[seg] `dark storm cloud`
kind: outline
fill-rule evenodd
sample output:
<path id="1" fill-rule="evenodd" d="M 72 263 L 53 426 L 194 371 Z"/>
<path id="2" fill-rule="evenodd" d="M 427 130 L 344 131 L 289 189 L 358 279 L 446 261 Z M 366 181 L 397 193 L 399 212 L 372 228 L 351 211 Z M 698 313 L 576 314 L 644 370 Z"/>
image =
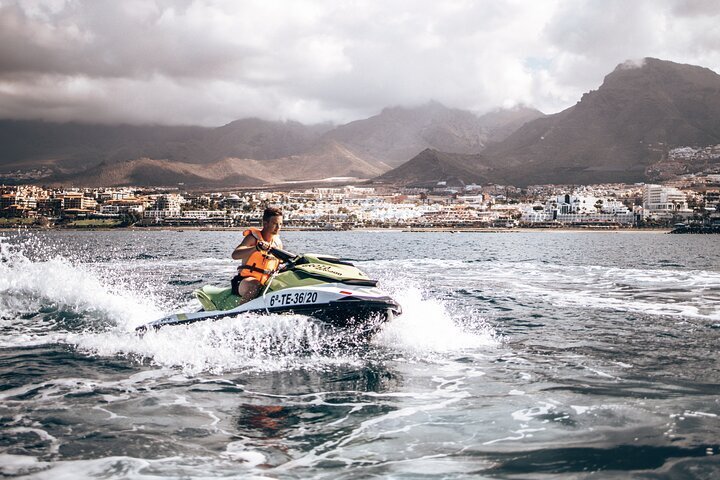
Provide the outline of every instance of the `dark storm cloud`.
<path id="1" fill-rule="evenodd" d="M 0 0 L 0 117 L 115 122 L 218 125 L 246 116 L 295 119 L 306 122 L 347 121 L 376 113 L 386 105 L 416 105 L 434 99 L 450 106 L 481 111 L 523 102 L 551 113 L 574 103 L 584 91 L 598 87 L 604 75 L 625 60 L 651 56 L 706 66 L 717 71 L 720 64 L 719 8 L 715 2 L 696 0 L 578 1 L 542 0 L 537 2 L 448 0 L 443 1 L 415 0 L 326 2 L 310 0 L 275 1 L 191 0 L 180 1 Z"/>
<path id="2" fill-rule="evenodd" d="M 239 67 L 236 60 L 262 53 L 247 46 L 233 45 L 224 38 L 217 38 L 199 25 L 193 26 L 187 17 L 194 12 L 180 3 L 170 8 L 162 8 L 160 4 L 146 3 L 144 8 L 131 7 L 132 2 L 92 1 L 79 5 L 69 1 L 66 9 L 56 14 L 34 15 L 15 4 L 0 6 L 0 74 L 25 73 L 79 75 L 103 77 L 140 77 L 155 74 L 162 74 L 174 77 L 205 77 L 230 73 Z"/>

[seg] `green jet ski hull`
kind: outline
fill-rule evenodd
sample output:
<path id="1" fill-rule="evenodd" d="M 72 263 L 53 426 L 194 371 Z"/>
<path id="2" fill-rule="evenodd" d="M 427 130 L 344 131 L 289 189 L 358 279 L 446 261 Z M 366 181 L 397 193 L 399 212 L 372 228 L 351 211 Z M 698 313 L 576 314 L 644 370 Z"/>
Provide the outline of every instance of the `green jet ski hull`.
<path id="1" fill-rule="evenodd" d="M 311 316 L 331 326 L 374 334 L 384 323 L 402 313 L 400 305 L 377 288 L 377 281 L 370 278 L 351 263 L 334 257 L 306 254 L 299 256 L 293 256 L 286 269 L 272 277 L 259 297 L 244 303 L 240 297 L 233 294 L 230 287 L 205 286 L 195 291 L 195 295 L 203 307 L 202 311 L 184 314 L 175 314 L 139 327 L 138 331 L 145 331 L 149 328 L 155 329 L 168 325 L 179 325 L 249 313 L 257 314 L 288 313 Z"/>

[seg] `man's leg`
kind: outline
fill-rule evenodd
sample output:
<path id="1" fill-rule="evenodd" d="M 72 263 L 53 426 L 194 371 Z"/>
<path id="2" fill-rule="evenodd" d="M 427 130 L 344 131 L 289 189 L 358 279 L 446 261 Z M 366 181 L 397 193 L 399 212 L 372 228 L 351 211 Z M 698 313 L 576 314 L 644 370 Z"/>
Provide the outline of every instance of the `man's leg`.
<path id="1" fill-rule="evenodd" d="M 251 300 L 255 298 L 259 295 L 262 285 L 258 280 L 252 277 L 244 277 L 238 286 L 238 295 L 242 298 L 242 302 L 244 303 Z"/>

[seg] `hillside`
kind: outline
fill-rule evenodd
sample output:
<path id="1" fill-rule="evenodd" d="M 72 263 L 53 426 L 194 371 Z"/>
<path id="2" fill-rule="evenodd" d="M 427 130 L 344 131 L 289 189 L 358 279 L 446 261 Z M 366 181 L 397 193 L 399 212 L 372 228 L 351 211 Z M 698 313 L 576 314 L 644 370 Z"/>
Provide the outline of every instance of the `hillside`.
<path id="1" fill-rule="evenodd" d="M 720 143 L 720 76 L 707 68 L 647 58 L 641 65 L 622 64 L 606 77 L 599 89 L 585 94 L 576 105 L 559 113 L 528 122 L 501 142 L 488 147 L 484 153 L 498 174 L 494 181 L 524 185 L 534 183 L 567 183 L 634 182 L 645 181 L 647 168 L 664 157 L 669 149 L 678 146 L 702 146 Z"/>
<path id="2" fill-rule="evenodd" d="M 315 146 L 322 135 L 334 127 L 330 124 L 312 125 L 308 126 L 292 121 L 267 121 L 255 118 L 234 121 L 221 127 L 209 130 L 200 141 L 188 147 L 189 151 L 195 150 L 187 160 L 193 163 L 202 163 L 213 162 L 226 157 L 247 158 L 259 160 L 268 160 L 303 154 Z"/>
<path id="3" fill-rule="evenodd" d="M 210 163 L 226 157 L 252 158 L 260 160 L 279 158 L 304 153 L 314 145 L 323 133 L 333 127 L 329 124 L 308 126 L 295 122 L 271 122 L 253 118 L 239 120 L 218 128 L 157 126 L 104 125 L 71 123 L 59 123 L 5 120 L 0 122 L 0 144 L 4 145 L 0 156 L 0 165 L 3 169 L 50 165 L 60 171 L 84 169 L 103 162 L 108 164 L 141 158 L 152 158 L 191 163 Z"/>
<path id="4" fill-rule="evenodd" d="M 524 106 L 517 106 L 517 107 L 505 109 L 499 109 L 486 113 L 479 118 L 481 125 L 486 129 L 488 137 L 487 142 L 488 144 L 501 142 L 525 124 L 531 121 L 546 116 L 543 113 L 536 109 Z"/>
<path id="5" fill-rule="evenodd" d="M 387 170 L 386 166 L 371 164 L 356 156 L 341 146 L 333 143 L 326 143 L 315 147 L 308 154 L 269 160 L 246 159 L 226 157 L 211 163 L 202 164 L 158 159 L 142 158 L 116 163 L 104 163 L 78 173 L 60 175 L 44 180 L 45 184 L 84 186 L 130 185 L 147 186 L 172 186 L 182 183 L 188 186 L 225 187 L 238 186 L 252 187 L 289 181 L 301 181 L 320 180 L 332 177 L 355 177 L 365 179 L 373 177 Z"/>
<path id="6" fill-rule="evenodd" d="M 52 166 L 56 171 L 84 169 L 102 162 L 119 162 L 143 157 L 164 158 L 182 157 L 181 153 L 185 145 L 194 142 L 201 142 L 211 129 L 193 126 L 159 126 L 107 125 L 75 123 L 57 123 L 37 121 L 0 120 L 0 168 L 4 171 L 16 168 L 25 169 L 43 165 Z"/>
<path id="7" fill-rule="evenodd" d="M 427 148 L 450 153 L 475 154 L 483 150 L 488 142 L 500 140 L 519 127 L 525 122 L 543 115 L 537 110 L 526 108 L 498 111 L 479 117 L 472 112 L 445 107 L 435 101 L 422 106 L 413 108 L 398 107 L 386 108 L 378 115 L 341 126 L 325 134 L 323 139 L 332 140 L 344 145 L 361 157 L 378 160 L 395 167 L 402 164 Z"/>
<path id="8" fill-rule="evenodd" d="M 442 181 L 454 185 L 459 185 L 473 183 L 481 184 L 490 181 L 492 170 L 485 164 L 485 160 L 481 154 L 461 154 L 442 152 L 431 149 L 426 149 L 402 165 L 374 179 L 375 183 L 388 183 L 397 185 L 418 186 L 430 186 Z"/>

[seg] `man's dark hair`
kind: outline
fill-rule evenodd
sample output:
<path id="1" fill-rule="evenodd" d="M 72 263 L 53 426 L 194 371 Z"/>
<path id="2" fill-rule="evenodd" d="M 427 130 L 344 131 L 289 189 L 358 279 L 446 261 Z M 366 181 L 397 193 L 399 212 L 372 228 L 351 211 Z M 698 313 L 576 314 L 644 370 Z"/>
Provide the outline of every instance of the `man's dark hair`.
<path id="1" fill-rule="evenodd" d="M 267 222 L 271 217 L 278 216 L 282 216 L 283 214 L 280 208 L 276 207 L 268 207 L 264 209 L 263 218 L 263 222 Z"/>

